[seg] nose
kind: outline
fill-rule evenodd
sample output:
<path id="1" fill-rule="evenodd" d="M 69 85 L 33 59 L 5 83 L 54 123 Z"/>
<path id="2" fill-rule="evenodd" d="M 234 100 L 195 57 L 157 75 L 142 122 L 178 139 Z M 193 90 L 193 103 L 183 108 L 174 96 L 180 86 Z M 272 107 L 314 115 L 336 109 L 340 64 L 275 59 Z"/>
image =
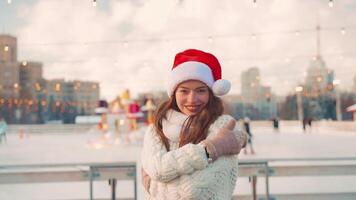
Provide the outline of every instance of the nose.
<path id="1" fill-rule="evenodd" d="M 189 95 L 188 96 L 188 102 L 190 103 L 194 103 L 198 100 L 198 96 L 196 92 L 194 91 L 190 91 Z"/>

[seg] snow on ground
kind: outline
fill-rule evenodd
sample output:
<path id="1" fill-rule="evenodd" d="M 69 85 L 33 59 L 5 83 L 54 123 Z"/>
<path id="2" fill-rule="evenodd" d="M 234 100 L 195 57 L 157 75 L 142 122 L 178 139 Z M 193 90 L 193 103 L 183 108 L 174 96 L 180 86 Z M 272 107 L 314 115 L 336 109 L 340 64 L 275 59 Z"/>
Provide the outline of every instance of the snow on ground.
<path id="1" fill-rule="evenodd" d="M 122 135 L 118 138 L 113 133 L 103 134 L 93 129 L 86 133 L 66 134 L 34 134 L 28 135 L 8 134 L 7 144 L 0 144 L 0 165 L 38 164 L 57 163 L 117 162 L 128 161 L 137 161 L 139 170 L 140 162 L 140 153 L 144 128 L 134 133 Z M 271 127 L 252 127 L 254 147 L 256 151 L 255 155 L 240 153 L 240 159 L 302 158 L 331 157 L 356 157 L 356 148 L 355 143 L 356 133 L 332 130 L 321 127 L 315 128 L 310 132 L 303 133 L 300 127 L 283 127 L 279 133 L 274 133 Z M 89 197 L 89 183 L 43 183 L 41 184 L 18 184 L 0 185 L 0 199 L 84 199 Z M 270 187 L 271 193 L 306 192 L 356 192 L 356 177 L 282 177 L 270 179 Z M 118 185 L 118 197 L 133 197 L 132 182 L 122 180 Z M 95 197 L 104 197 L 109 198 L 110 190 L 107 182 L 96 182 L 95 187 Z M 247 178 L 239 178 L 235 193 L 244 194 L 250 193 L 250 186 Z M 264 193 L 263 179 L 258 179 L 258 193 Z M 140 183 L 138 190 L 139 199 L 143 199 Z"/>

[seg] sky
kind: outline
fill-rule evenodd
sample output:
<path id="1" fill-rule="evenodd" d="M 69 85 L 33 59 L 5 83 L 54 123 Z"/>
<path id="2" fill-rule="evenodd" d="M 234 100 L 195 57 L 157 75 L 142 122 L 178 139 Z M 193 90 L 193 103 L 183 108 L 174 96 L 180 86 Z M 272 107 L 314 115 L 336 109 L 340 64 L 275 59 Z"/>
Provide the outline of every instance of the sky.
<path id="1" fill-rule="evenodd" d="M 195 48 L 210 52 L 217 56 L 222 66 L 222 75 L 232 83 L 231 94 L 239 94 L 241 89 L 241 72 L 251 67 L 259 67 L 262 85 L 272 86 L 272 92 L 278 95 L 290 94 L 298 84 L 303 83 L 310 62 L 316 54 L 316 25 L 320 24 L 321 54 L 330 70 L 334 70 L 336 78 L 340 80 L 340 87 L 344 90 L 351 90 L 353 78 L 356 74 L 356 0 L 336 0 L 331 8 L 326 0 L 256 0 L 257 4 L 252 0 L 98 0 L 95 7 L 90 0 L 11 0 L 11 5 L 6 0 L 0 0 L 0 33 L 13 35 L 18 38 L 18 60 L 37 61 L 43 63 L 44 78 L 49 79 L 65 78 L 67 80 L 87 80 L 99 82 L 101 87 L 101 98 L 112 99 L 128 87 L 134 95 L 141 92 L 164 91 L 175 54 L 189 48 Z"/>

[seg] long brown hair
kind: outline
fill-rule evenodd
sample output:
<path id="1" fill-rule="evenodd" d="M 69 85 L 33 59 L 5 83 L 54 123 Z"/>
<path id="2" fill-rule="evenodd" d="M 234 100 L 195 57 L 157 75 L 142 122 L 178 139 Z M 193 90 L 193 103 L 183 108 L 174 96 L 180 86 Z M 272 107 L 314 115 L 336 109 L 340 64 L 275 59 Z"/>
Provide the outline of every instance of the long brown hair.
<path id="1" fill-rule="evenodd" d="M 197 144 L 203 140 L 207 137 L 208 130 L 210 126 L 219 116 L 223 114 L 224 110 L 223 104 L 221 99 L 213 94 L 210 88 L 208 88 L 209 92 L 209 100 L 206 106 L 200 112 L 195 115 L 189 116 L 187 120 L 185 121 L 181 130 L 180 135 L 179 147 L 183 146 L 189 143 Z M 172 96 L 166 101 L 161 104 L 158 108 L 155 113 L 154 127 L 161 141 L 165 146 L 168 152 L 170 149 L 168 138 L 164 134 L 162 128 L 162 120 L 166 119 L 166 115 L 168 110 L 173 109 L 179 112 L 180 111 L 177 104 L 175 96 L 175 92 L 173 92 Z"/>

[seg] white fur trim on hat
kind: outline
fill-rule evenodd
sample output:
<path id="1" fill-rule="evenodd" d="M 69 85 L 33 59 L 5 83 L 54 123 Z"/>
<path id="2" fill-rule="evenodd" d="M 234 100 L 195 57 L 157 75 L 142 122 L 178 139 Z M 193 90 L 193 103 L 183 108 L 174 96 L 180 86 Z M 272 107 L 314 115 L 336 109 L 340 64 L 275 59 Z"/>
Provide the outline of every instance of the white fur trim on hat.
<path id="1" fill-rule="evenodd" d="M 175 67 L 171 72 L 171 77 L 170 77 L 168 86 L 167 91 L 169 96 L 171 96 L 178 85 L 183 82 L 189 80 L 197 80 L 201 81 L 207 85 L 208 87 L 212 88 L 214 83 L 214 79 L 210 67 L 203 63 L 194 61 L 189 61 L 181 64 Z"/>
<path id="2" fill-rule="evenodd" d="M 220 79 L 216 81 L 215 82 L 212 87 L 213 93 L 218 96 L 222 96 L 226 94 L 230 91 L 231 85 L 231 84 L 228 80 L 224 79 Z"/>

